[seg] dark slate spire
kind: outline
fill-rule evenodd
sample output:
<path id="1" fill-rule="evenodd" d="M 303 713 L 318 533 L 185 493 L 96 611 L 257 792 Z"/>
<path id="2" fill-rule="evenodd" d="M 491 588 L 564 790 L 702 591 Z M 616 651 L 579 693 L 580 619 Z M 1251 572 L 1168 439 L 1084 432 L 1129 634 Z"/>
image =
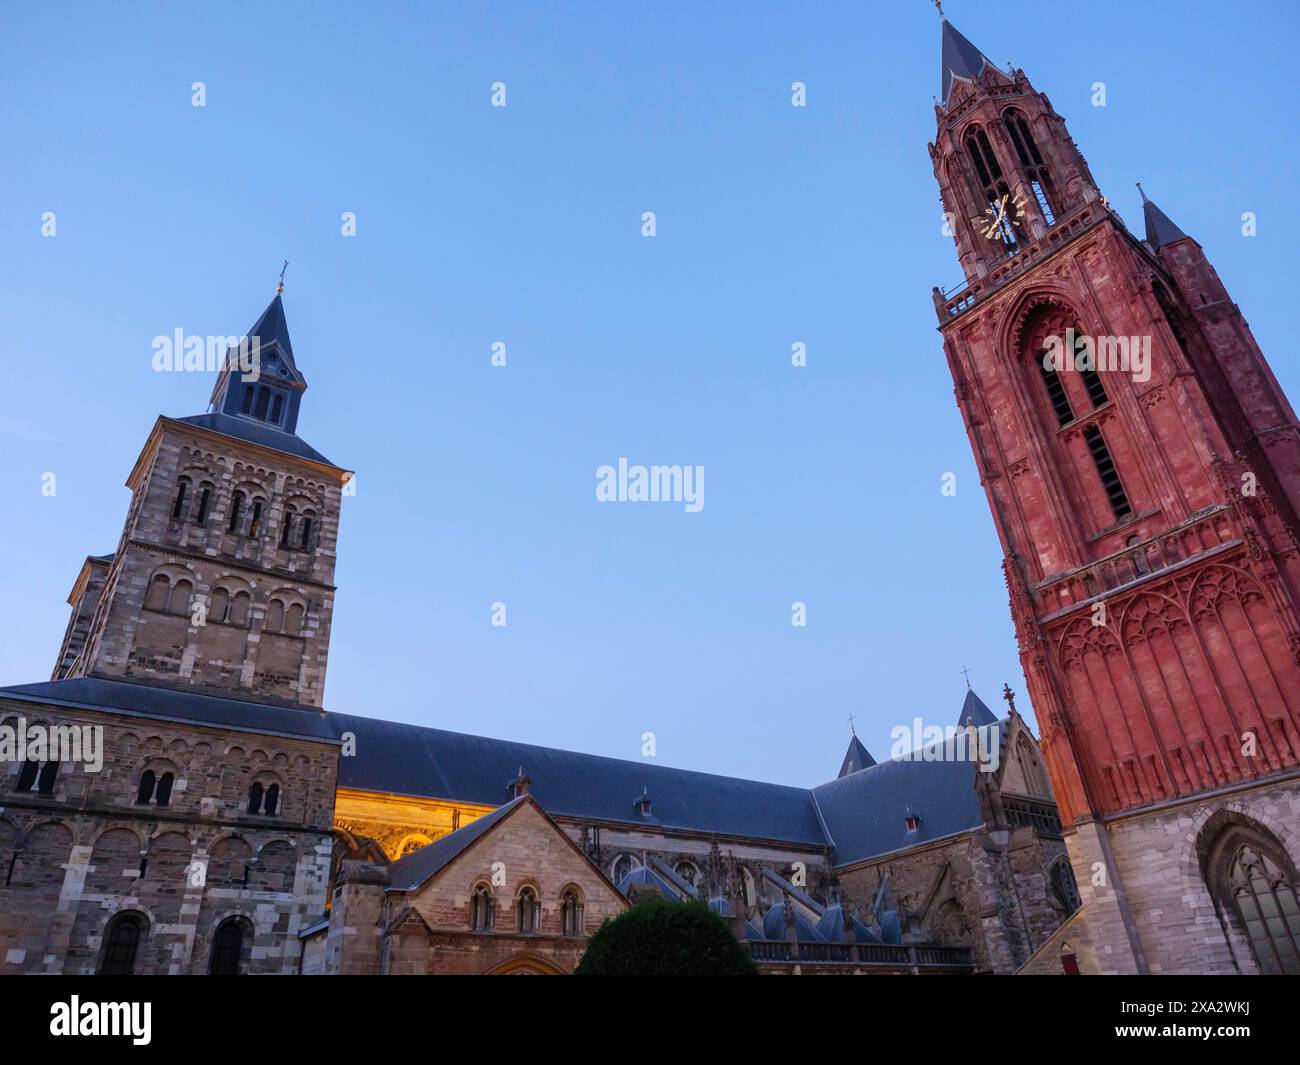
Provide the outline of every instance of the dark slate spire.
<path id="1" fill-rule="evenodd" d="M 290 372 L 290 376 L 295 377 L 305 385 L 305 381 L 295 363 L 284 311 L 281 294 L 278 290 L 272 301 L 247 333 L 249 338 L 258 338 L 263 353 L 273 345 Z"/>
<path id="2" fill-rule="evenodd" d="M 873 766 L 877 764 L 875 760 L 854 733 L 852 737 L 837 778 L 842 778 L 850 774 Z"/>
<path id="3" fill-rule="evenodd" d="M 1137 186 L 1142 197 L 1147 241 L 1153 249 L 1158 250 L 1164 246 L 1186 238 L 1187 236 L 1158 206 L 1147 197 L 1139 181 Z"/>
<path id="4" fill-rule="evenodd" d="M 246 333 L 248 345 L 231 349 L 227 362 L 219 374 L 210 401 L 210 413 L 249 419 L 289 434 L 295 433 L 301 398 L 307 387 L 307 382 L 295 362 L 281 295 L 283 288 L 282 284 L 267 307 Z M 249 361 L 254 353 L 257 357 L 255 370 L 250 374 L 237 356 Z"/>
<path id="5" fill-rule="evenodd" d="M 954 76 L 972 79 L 979 74 L 985 65 L 996 66 L 944 17 L 942 24 L 941 87 L 940 101 L 946 105 Z"/>
<path id="6" fill-rule="evenodd" d="M 995 724 L 998 719 L 972 690 L 968 690 L 957 723 L 960 728 L 972 724 L 979 727 Z"/>

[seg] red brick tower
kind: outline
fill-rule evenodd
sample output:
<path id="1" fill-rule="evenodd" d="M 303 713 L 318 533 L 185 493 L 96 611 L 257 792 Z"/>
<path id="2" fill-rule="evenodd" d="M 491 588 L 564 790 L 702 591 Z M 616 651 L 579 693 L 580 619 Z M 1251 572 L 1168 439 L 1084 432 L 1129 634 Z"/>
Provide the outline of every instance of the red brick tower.
<path id="1" fill-rule="evenodd" d="M 1208 837 L 1232 811 L 1274 840 L 1277 862 L 1297 864 L 1300 811 L 1300 425 L 1242 317 L 1199 246 L 1145 198 L 1146 240 L 1134 236 L 1101 196 L 1062 118 L 1020 70 L 1004 73 L 944 21 L 942 87 L 931 159 L 966 280 L 958 291 L 934 294 L 955 391 L 1004 551 L 1004 565 L 1020 653 L 1074 864 L 1100 969 L 1109 971 L 1248 970 L 1260 951 L 1230 885 L 1216 895 Z M 1145 919 L 1189 909 L 1186 940 L 1162 944 Z M 1151 884 L 1152 854 L 1165 856 L 1172 902 Z M 1174 832 L 1191 833 L 1188 854 L 1170 852 Z M 1195 927 L 1201 912 L 1219 918 L 1211 933 Z M 1189 877 L 1205 898 L 1186 904 Z"/>

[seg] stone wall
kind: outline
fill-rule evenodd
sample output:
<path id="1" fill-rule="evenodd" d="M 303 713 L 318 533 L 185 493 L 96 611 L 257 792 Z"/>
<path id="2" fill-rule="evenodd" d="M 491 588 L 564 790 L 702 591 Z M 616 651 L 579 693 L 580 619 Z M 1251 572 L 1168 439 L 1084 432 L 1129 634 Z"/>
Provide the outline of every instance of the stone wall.
<path id="1" fill-rule="evenodd" d="M 148 929 L 138 953 L 136 971 L 172 975 L 207 971 L 215 929 L 224 919 L 245 918 L 243 972 L 296 972 L 299 953 L 297 931 L 324 915 L 330 864 L 337 748 L 329 744 L 214 729 L 0 700 L 0 725 L 88 725 L 102 727 L 104 762 L 99 773 L 76 763 L 61 763 L 50 794 L 17 790 L 21 763 L 0 761 L 0 973 L 92 973 L 98 967 L 107 923 L 119 912 L 142 914 Z M 247 814 L 249 787 L 254 780 L 280 784 L 281 807 L 275 816 Z M 146 769 L 174 779 L 168 804 L 138 803 L 141 775 Z"/>
<path id="2" fill-rule="evenodd" d="M 1067 838 L 1100 973 L 1249 974 L 1259 972 L 1251 948 L 1231 909 L 1217 906 L 1203 875 L 1197 846 L 1204 848 L 1225 814 L 1248 820 L 1276 839 L 1295 867 L 1300 867 L 1300 779 L 1291 777 L 1275 783 L 1097 825 L 1082 826 Z"/>

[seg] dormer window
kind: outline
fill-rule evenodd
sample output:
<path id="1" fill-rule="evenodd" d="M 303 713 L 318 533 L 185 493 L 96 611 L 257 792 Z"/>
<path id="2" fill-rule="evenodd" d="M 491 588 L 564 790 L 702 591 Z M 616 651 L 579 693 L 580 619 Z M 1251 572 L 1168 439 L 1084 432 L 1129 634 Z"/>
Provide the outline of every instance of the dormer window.
<path id="1" fill-rule="evenodd" d="M 917 814 L 909 809 L 905 818 L 905 823 L 907 832 L 912 833 L 918 831 L 921 820 Z"/>
<path id="2" fill-rule="evenodd" d="M 647 790 L 643 787 L 642 793 L 634 802 L 634 807 L 637 813 L 642 817 L 649 817 L 651 814 L 651 800 Z"/>

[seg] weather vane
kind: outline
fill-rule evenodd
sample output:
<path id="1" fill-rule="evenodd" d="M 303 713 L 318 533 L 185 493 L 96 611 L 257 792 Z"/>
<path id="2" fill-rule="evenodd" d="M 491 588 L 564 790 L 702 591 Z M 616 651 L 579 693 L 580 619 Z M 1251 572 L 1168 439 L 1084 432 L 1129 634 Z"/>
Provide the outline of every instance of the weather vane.
<path id="1" fill-rule="evenodd" d="M 943 18 L 944 14 L 940 0 L 931 0 L 938 11 L 941 18 Z"/>
<path id="2" fill-rule="evenodd" d="M 284 291 L 284 279 L 285 273 L 289 264 L 289 260 L 284 260 L 277 287 L 276 292 L 278 295 Z"/>

